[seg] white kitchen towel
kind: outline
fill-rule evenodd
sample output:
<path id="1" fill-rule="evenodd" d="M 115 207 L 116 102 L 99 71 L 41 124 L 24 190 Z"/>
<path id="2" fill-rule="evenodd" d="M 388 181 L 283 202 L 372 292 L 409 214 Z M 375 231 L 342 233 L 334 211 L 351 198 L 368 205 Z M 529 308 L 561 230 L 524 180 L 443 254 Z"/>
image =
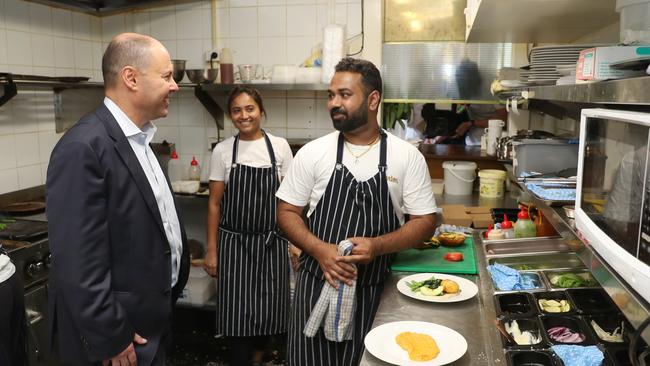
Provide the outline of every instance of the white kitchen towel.
<path id="1" fill-rule="evenodd" d="M 352 339 L 354 319 L 354 315 L 356 307 L 356 281 L 355 279 L 350 287 L 344 283 L 340 282 L 338 290 L 332 286 L 327 281 L 324 285 L 318 300 L 311 313 L 303 332 L 308 337 L 314 337 L 319 328 L 323 325 L 325 337 L 330 341 L 339 342 Z M 347 240 L 342 240 L 338 246 L 338 254 L 344 256 L 350 254 L 355 244 Z"/>

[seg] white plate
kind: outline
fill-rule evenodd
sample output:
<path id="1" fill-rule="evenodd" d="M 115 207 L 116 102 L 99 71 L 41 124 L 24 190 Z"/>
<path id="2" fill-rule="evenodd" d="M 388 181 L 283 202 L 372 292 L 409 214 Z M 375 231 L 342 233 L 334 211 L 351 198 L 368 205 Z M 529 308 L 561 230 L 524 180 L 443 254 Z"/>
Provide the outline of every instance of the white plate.
<path id="1" fill-rule="evenodd" d="M 405 295 L 422 301 L 443 303 L 458 302 L 470 299 L 478 294 L 478 287 L 471 281 L 461 277 L 451 275 L 435 273 L 418 273 L 403 278 L 398 281 L 397 286 L 398 291 Z M 425 281 L 433 276 L 437 279 L 447 279 L 455 281 L 459 285 L 460 293 L 456 294 L 447 294 L 439 296 L 426 296 L 419 293 L 411 291 L 406 282 L 417 281 Z"/>
<path id="2" fill-rule="evenodd" d="M 468 347 L 467 342 L 463 336 L 454 330 L 441 325 L 426 322 L 412 321 L 403 321 L 383 324 L 371 330 L 366 336 L 364 342 L 366 349 L 374 356 L 384 361 L 395 365 L 408 366 L 434 366 L 445 365 L 455 361 L 464 355 Z M 398 334 L 406 331 L 430 335 L 435 341 L 440 351 L 437 357 L 429 361 L 416 361 L 410 360 L 408 353 L 399 346 L 395 339 Z"/>

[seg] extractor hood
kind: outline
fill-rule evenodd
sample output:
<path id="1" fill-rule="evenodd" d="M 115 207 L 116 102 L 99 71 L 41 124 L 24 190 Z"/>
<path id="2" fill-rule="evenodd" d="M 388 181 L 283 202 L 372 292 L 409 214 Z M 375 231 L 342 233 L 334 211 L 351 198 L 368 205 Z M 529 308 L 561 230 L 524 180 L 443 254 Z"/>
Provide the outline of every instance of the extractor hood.
<path id="1" fill-rule="evenodd" d="M 65 9 L 82 12 L 99 16 L 107 15 L 138 8 L 148 7 L 155 4 L 157 6 L 162 6 L 175 3 L 174 1 L 166 0 L 29 0 L 27 1 Z"/>

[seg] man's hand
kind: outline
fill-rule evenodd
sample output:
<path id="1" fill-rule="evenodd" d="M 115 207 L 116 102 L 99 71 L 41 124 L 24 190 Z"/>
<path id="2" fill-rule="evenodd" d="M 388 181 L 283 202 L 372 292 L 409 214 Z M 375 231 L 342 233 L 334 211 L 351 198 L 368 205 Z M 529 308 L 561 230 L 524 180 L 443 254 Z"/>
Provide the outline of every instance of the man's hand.
<path id="1" fill-rule="evenodd" d="M 460 137 L 465 135 L 467 132 L 472 126 L 472 125 L 471 121 L 465 121 L 458 125 L 457 129 L 456 130 L 456 136 Z"/>
<path id="2" fill-rule="evenodd" d="M 327 244 L 325 245 L 320 245 L 317 252 L 316 259 L 319 263 L 320 267 L 323 272 L 326 279 L 334 288 L 338 289 L 338 282 L 341 281 L 349 285 L 352 285 L 352 281 L 357 277 L 356 268 L 352 265 L 343 262 L 337 261 L 338 254 L 337 245 L 331 244 Z"/>
<path id="3" fill-rule="evenodd" d="M 104 360 L 102 364 L 104 366 L 137 366 L 137 357 L 135 352 L 134 343 L 141 345 L 147 343 L 147 340 L 143 338 L 135 332 L 133 343 L 129 344 L 122 352 L 108 360 Z"/>
<path id="4" fill-rule="evenodd" d="M 205 257 L 204 262 L 204 269 L 210 276 L 215 277 L 217 276 L 217 255 L 216 251 L 208 250 Z"/>
<path id="5" fill-rule="evenodd" d="M 350 254 L 346 256 L 340 256 L 336 258 L 339 263 L 350 263 L 367 264 L 371 262 L 380 252 L 376 241 L 370 238 L 364 237 L 354 237 L 349 239 L 354 245 L 354 246 Z"/>
<path id="6" fill-rule="evenodd" d="M 302 252 L 300 248 L 297 247 L 290 243 L 288 249 L 290 258 L 290 262 L 293 269 L 296 273 L 298 270 L 300 265 L 299 260 L 299 258 Z"/>

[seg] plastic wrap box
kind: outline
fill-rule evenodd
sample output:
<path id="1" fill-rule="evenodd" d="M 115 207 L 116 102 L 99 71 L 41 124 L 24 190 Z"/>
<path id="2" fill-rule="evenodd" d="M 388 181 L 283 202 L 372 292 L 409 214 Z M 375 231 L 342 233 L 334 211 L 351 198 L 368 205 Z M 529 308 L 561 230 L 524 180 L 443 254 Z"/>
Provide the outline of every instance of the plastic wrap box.
<path id="1" fill-rule="evenodd" d="M 610 68 L 610 64 L 621 61 L 632 59 L 641 56 L 647 56 L 650 52 L 650 47 L 638 46 L 615 46 L 611 47 L 600 47 L 585 49 L 580 52 L 577 68 L 576 79 L 579 80 L 591 81 L 613 79 L 617 79 L 644 75 L 646 70 L 622 70 Z"/>

